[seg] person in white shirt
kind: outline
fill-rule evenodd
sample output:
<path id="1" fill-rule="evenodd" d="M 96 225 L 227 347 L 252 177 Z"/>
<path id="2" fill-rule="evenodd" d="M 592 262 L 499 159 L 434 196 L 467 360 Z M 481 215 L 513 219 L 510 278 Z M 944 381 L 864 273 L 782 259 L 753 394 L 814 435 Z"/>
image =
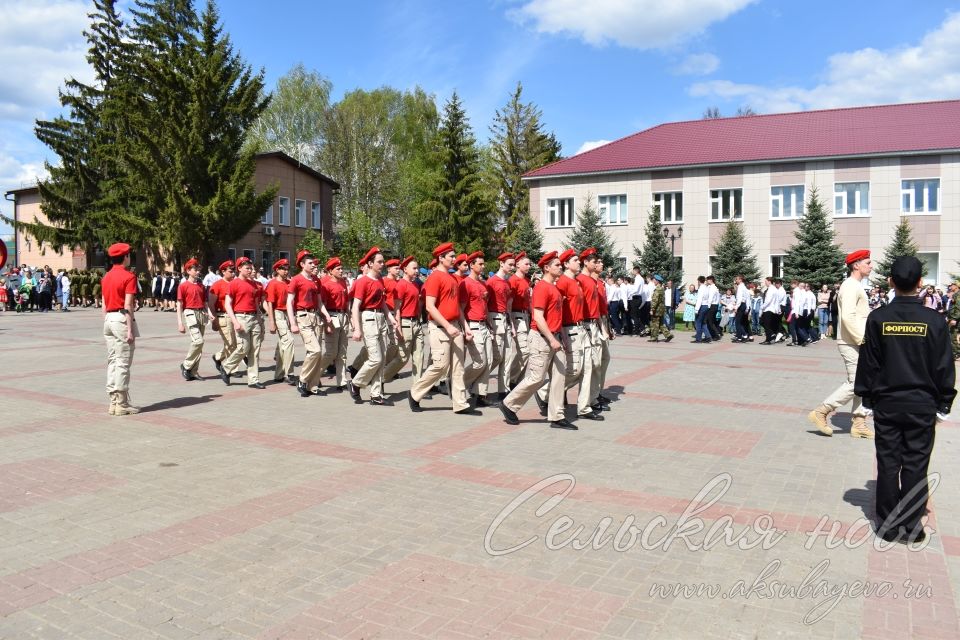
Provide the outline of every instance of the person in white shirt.
<path id="1" fill-rule="evenodd" d="M 735 320 L 735 335 L 732 342 L 752 342 L 753 339 L 750 334 L 748 302 L 750 297 L 743 275 L 738 274 L 735 278 L 735 305 L 736 309 L 734 318 Z"/>
<path id="2" fill-rule="evenodd" d="M 712 341 L 712 337 L 707 324 L 707 317 L 709 309 L 710 292 L 704 276 L 699 276 L 697 280 L 698 283 L 695 306 L 695 338 L 690 343 L 708 343 Z"/>
<path id="3" fill-rule="evenodd" d="M 618 335 L 622 335 L 622 324 L 621 320 L 622 304 L 622 279 L 618 278 L 616 282 L 611 276 L 606 279 L 606 292 L 609 318 L 613 329 Z"/>
<path id="4" fill-rule="evenodd" d="M 783 335 L 781 331 L 780 317 L 782 300 L 781 296 L 782 290 L 778 289 L 773 278 L 766 277 L 764 281 L 764 299 L 761 309 L 761 324 L 765 333 L 765 340 L 759 344 L 768 345 L 777 342 L 783 339 Z"/>
<path id="5" fill-rule="evenodd" d="M 640 335 L 648 335 L 651 318 L 651 304 L 652 295 L 656 285 L 652 274 L 650 274 L 640 283 L 639 290 L 641 298 L 640 305 L 640 316 L 641 330 Z"/>
<path id="6" fill-rule="evenodd" d="M 711 335 L 712 340 L 720 340 L 722 335 L 717 320 L 719 309 L 721 294 L 716 284 L 714 276 L 710 275 L 706 277 L 706 284 L 708 288 L 709 296 L 709 308 L 706 319 L 708 328 Z"/>
<path id="7" fill-rule="evenodd" d="M 209 291 L 210 287 L 216 282 L 223 277 L 217 274 L 212 265 L 208 267 L 208 273 L 204 277 L 202 283 L 206 290 Z"/>
<path id="8" fill-rule="evenodd" d="M 638 335 L 641 331 L 640 312 L 642 293 L 643 277 L 639 269 L 635 267 L 633 270 L 633 278 L 632 282 L 628 281 L 624 288 L 623 302 L 626 307 L 627 315 L 624 332 L 628 334 Z"/>
<path id="9" fill-rule="evenodd" d="M 676 295 L 677 293 L 672 280 L 667 280 L 664 288 L 665 302 L 665 316 L 664 321 L 668 329 L 672 331 L 675 327 L 676 317 L 675 318 L 676 309 L 675 311 Z"/>
<path id="10" fill-rule="evenodd" d="M 787 346 L 805 345 L 807 341 L 807 335 L 803 328 L 803 322 L 802 322 L 805 299 L 804 291 L 802 285 L 797 279 L 791 280 L 790 304 L 791 308 L 788 320 L 788 327 L 791 338 L 791 342 L 787 343 Z"/>
<path id="11" fill-rule="evenodd" d="M 71 293 L 71 282 L 68 273 L 63 269 L 60 278 L 61 302 L 61 311 L 66 312 L 70 312 L 69 304 Z"/>
<path id="12" fill-rule="evenodd" d="M 818 323 L 814 321 L 816 317 L 818 302 L 817 295 L 812 289 L 809 283 L 804 283 L 805 297 L 805 308 L 807 315 L 805 322 L 808 335 L 808 344 L 820 341 L 820 335 Z"/>

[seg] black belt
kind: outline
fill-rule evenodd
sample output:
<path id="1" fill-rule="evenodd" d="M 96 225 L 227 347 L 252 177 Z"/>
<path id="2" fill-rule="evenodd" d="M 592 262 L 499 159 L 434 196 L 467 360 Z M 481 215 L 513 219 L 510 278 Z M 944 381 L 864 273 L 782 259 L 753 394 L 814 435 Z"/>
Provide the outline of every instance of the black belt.
<path id="1" fill-rule="evenodd" d="M 118 308 L 116 309 L 109 309 L 105 312 L 108 313 L 113 313 L 122 311 L 122 308 Z"/>

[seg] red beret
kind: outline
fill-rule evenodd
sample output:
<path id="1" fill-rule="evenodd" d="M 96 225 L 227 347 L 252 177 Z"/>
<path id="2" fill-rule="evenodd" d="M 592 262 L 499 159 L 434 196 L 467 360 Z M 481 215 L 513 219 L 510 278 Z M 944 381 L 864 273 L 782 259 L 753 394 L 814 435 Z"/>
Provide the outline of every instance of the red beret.
<path id="1" fill-rule="evenodd" d="M 308 250 L 304 249 L 297 253 L 296 262 L 299 266 L 305 258 L 313 258 L 312 253 Z"/>
<path id="2" fill-rule="evenodd" d="M 444 254 L 454 250 L 454 245 L 452 242 L 448 242 L 439 245 L 433 249 L 432 255 L 437 258 Z"/>
<path id="3" fill-rule="evenodd" d="M 465 253 L 461 253 L 456 256 L 455 262 L 454 265 L 458 264 L 462 262 L 466 262 L 469 260 L 469 256 Z"/>
<path id="4" fill-rule="evenodd" d="M 544 255 L 538 262 L 538 266 L 541 268 L 545 268 L 550 262 L 558 257 L 558 256 L 556 251 L 551 251 Z"/>
<path id="5" fill-rule="evenodd" d="M 401 269 L 405 269 L 411 262 L 415 261 L 415 257 L 412 255 L 408 255 L 400 264 Z"/>
<path id="6" fill-rule="evenodd" d="M 515 256 L 511 253 L 503 253 L 498 256 L 498 261 L 502 262 L 510 259 L 514 259 Z"/>
<path id="7" fill-rule="evenodd" d="M 381 253 L 379 247 L 374 246 L 369 249 L 360 261 L 361 265 L 365 264 L 370 261 L 374 258 L 376 254 Z"/>
<path id="8" fill-rule="evenodd" d="M 870 250 L 861 249 L 848 254 L 845 261 L 847 265 L 852 264 L 857 261 L 870 258 Z"/>
<path id="9" fill-rule="evenodd" d="M 281 268 L 289 268 L 290 264 L 288 258 L 282 258 L 278 260 L 273 264 L 273 270 L 277 270 Z"/>
<path id="10" fill-rule="evenodd" d="M 561 263 L 565 263 L 573 257 L 577 256 L 577 252 L 573 249 L 567 249 L 562 253 L 558 256 L 561 262 Z"/>
<path id="11" fill-rule="evenodd" d="M 521 259 L 527 257 L 527 255 L 525 251 L 521 251 L 515 255 L 515 260 L 519 261 Z"/>
<path id="12" fill-rule="evenodd" d="M 428 267 L 429 269 L 433 269 L 437 267 L 439 263 L 438 264 L 438 260 L 435 258 L 429 263 Z"/>
<path id="13" fill-rule="evenodd" d="M 472 253 L 467 257 L 467 261 L 472 263 L 476 258 L 483 258 L 485 254 L 481 251 L 476 251 Z"/>
<path id="14" fill-rule="evenodd" d="M 113 257 L 119 257 L 127 255 L 130 251 L 131 248 L 129 244 L 125 243 L 115 243 L 110 246 L 107 250 L 108 256 Z"/>
<path id="15" fill-rule="evenodd" d="M 233 269 L 234 267 L 234 262 L 231 260 L 226 260 L 219 265 L 219 270 Z"/>
<path id="16" fill-rule="evenodd" d="M 388 268 L 391 267 L 396 266 L 400 267 L 400 263 L 399 259 L 395 258 L 392 258 L 386 261 L 384 266 Z"/>
<path id="17" fill-rule="evenodd" d="M 595 255 L 597 254 L 596 248 L 591 247 L 584 250 L 580 253 L 579 257 L 581 261 L 585 260 L 588 256 Z"/>
<path id="18" fill-rule="evenodd" d="M 329 271 L 338 267 L 342 266 L 341 258 L 337 257 L 334 257 L 329 259 L 325 266 L 325 270 Z"/>
<path id="19" fill-rule="evenodd" d="M 242 256 L 236 260 L 236 265 L 238 268 L 246 264 L 253 264 L 252 259 L 246 256 Z"/>
<path id="20" fill-rule="evenodd" d="M 199 263 L 194 257 L 184 263 L 183 268 L 184 271 L 188 270 L 192 267 L 198 267 Z"/>

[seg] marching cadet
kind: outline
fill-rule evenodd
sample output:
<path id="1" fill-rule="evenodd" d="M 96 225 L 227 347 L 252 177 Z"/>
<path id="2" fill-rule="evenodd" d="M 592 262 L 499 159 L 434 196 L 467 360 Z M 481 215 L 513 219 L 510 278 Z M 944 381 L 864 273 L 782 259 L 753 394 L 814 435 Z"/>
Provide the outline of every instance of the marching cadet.
<path id="1" fill-rule="evenodd" d="M 578 257 L 581 264 L 580 272 L 576 276 L 576 280 L 582 290 L 584 299 L 582 332 L 581 337 L 583 349 L 582 364 L 582 371 L 578 393 L 578 413 L 599 415 L 602 408 L 597 399 L 599 392 L 599 371 L 601 363 L 600 290 L 594 275 L 597 265 L 601 264 L 595 248 L 591 247 L 582 251 Z"/>
<path id="2" fill-rule="evenodd" d="M 278 339 L 275 351 L 275 358 L 276 366 L 274 374 L 274 382 L 286 381 L 289 385 L 297 385 L 297 380 L 293 373 L 295 351 L 286 305 L 288 292 L 290 263 L 288 259 L 282 257 L 273 264 L 274 277 L 268 282 L 265 291 L 265 302 L 269 333 L 277 335 Z"/>
<path id="3" fill-rule="evenodd" d="M 489 344 L 491 340 L 491 328 L 488 324 L 487 310 L 488 306 L 488 293 L 486 285 L 480 280 L 480 276 L 484 271 L 485 263 L 483 251 L 475 251 L 467 257 L 470 270 L 467 276 L 459 285 L 459 302 L 468 327 L 473 335 L 473 339 L 465 342 L 465 348 L 471 359 L 471 365 L 464 370 L 464 384 L 471 399 L 480 407 L 490 406 L 486 396 L 487 387 L 486 380 L 489 376 L 490 364 L 488 357 L 491 351 Z"/>
<path id="4" fill-rule="evenodd" d="M 219 270 L 222 277 L 211 286 L 208 292 L 208 306 L 212 311 L 212 328 L 220 334 L 222 341 L 222 348 L 212 356 L 216 370 L 222 374 L 222 362 L 230 356 L 237 348 L 237 340 L 235 331 L 232 323 L 227 316 L 224 304 L 230 281 L 235 278 L 235 269 L 233 260 L 227 260 L 220 264 Z"/>
<path id="5" fill-rule="evenodd" d="M 925 514 L 928 495 L 927 471 L 934 442 L 936 422 L 949 416 L 956 394 L 954 361 L 948 346 L 948 331 L 940 315 L 921 304 L 916 291 L 922 284 L 922 264 L 916 257 L 904 256 L 893 261 L 888 281 L 897 294 L 891 303 L 873 311 L 867 316 L 863 342 L 860 347 L 853 390 L 867 408 L 873 410 L 877 464 L 876 511 L 878 521 L 877 534 L 887 541 L 919 542 L 926 538 L 921 519 Z"/>
<path id="6" fill-rule="evenodd" d="M 125 243 L 115 243 L 106 249 L 112 267 L 101 281 L 102 307 L 104 316 L 103 333 L 107 347 L 107 377 L 106 388 L 111 400 L 108 414 L 118 416 L 136 414 L 140 408 L 130 405 L 129 385 L 136 338 L 140 336 L 134 317 L 137 291 L 136 277 L 128 271 L 130 246 Z"/>
<path id="7" fill-rule="evenodd" d="M 331 321 L 326 325 L 330 329 L 324 332 L 320 368 L 324 370 L 329 367 L 333 366 L 334 383 L 338 390 L 345 390 L 347 382 L 345 376 L 347 369 L 346 363 L 348 343 L 349 313 L 348 290 L 346 280 L 343 276 L 342 263 L 340 257 L 333 257 L 324 265 L 327 275 L 319 280 L 320 295 Z"/>
<path id="8" fill-rule="evenodd" d="M 381 276 L 384 288 L 384 297 L 388 314 L 395 319 L 395 290 L 401 273 L 400 260 L 396 258 L 391 258 L 384 263 L 385 273 Z M 391 381 L 397 372 L 390 376 L 386 376 L 387 368 L 398 360 L 399 353 L 398 342 L 400 338 L 400 322 L 395 322 L 396 332 L 389 332 L 385 335 L 386 343 L 386 352 L 384 356 L 384 382 Z"/>
<path id="9" fill-rule="evenodd" d="M 366 349 L 366 360 L 350 383 L 350 393 L 356 404 L 362 402 L 360 388 L 369 385 L 371 389 L 370 403 L 376 405 L 384 405 L 383 386 L 384 359 L 388 345 L 387 333 L 396 331 L 394 319 L 388 312 L 383 282 L 380 277 L 384 264 L 384 258 L 378 247 L 372 247 L 363 257 L 362 262 L 367 268 L 365 274 L 357 279 L 354 285 L 352 308 L 353 340 L 358 342 L 362 341 Z"/>
<path id="10" fill-rule="evenodd" d="M 259 353 L 262 345 L 264 328 L 263 319 L 263 287 L 257 279 L 252 260 L 244 256 L 237 259 L 236 264 L 239 275 L 230 281 L 224 304 L 227 316 L 232 324 L 237 336 L 237 349 L 222 363 L 221 378 L 226 385 L 230 385 L 230 376 L 239 366 L 242 361 L 247 360 L 247 384 L 249 388 L 264 389 L 265 387 L 259 380 Z"/>
<path id="11" fill-rule="evenodd" d="M 512 253 L 503 253 L 498 257 L 499 269 L 486 283 L 488 294 L 487 321 L 491 329 L 491 338 L 488 343 L 487 359 L 489 363 L 489 372 L 495 375 L 498 387 L 497 400 L 503 400 L 510 388 L 510 373 L 507 360 L 507 344 L 512 325 L 510 313 L 511 308 L 512 292 L 509 280 L 515 269 L 515 259 Z M 483 395 L 487 395 L 487 378 L 483 378 L 479 391 Z"/>
<path id="12" fill-rule="evenodd" d="M 463 415 L 481 415 L 480 411 L 470 406 L 464 384 L 464 340 L 470 340 L 473 336 L 468 326 L 461 334 L 461 327 L 467 327 L 460 304 L 457 278 L 449 272 L 456 259 L 456 255 L 453 244 L 448 242 L 437 246 L 433 251 L 433 255 L 438 261 L 438 265 L 428 277 L 423 287 L 426 308 L 429 319 L 430 354 L 431 364 L 420 379 L 414 384 L 409 393 L 408 400 L 411 410 L 415 412 L 423 411 L 418 403 L 449 371 L 451 375 L 450 394 L 454 412 Z"/>
<path id="13" fill-rule="evenodd" d="M 314 257 L 306 250 L 301 250 L 297 255 L 297 261 L 300 271 L 287 285 L 286 310 L 291 333 L 300 335 L 305 347 L 305 355 L 296 387 L 302 398 L 319 393 L 320 376 L 323 370 L 320 366 L 321 356 L 321 316 L 329 327 L 330 320 L 319 294 L 317 276 L 318 266 Z"/>
<path id="14" fill-rule="evenodd" d="M 593 276 L 597 283 L 599 293 L 600 309 L 601 347 L 600 367 L 596 379 L 595 390 L 592 396 L 592 407 L 596 410 L 610 410 L 611 400 L 602 394 L 604 388 L 608 368 L 611 358 L 609 343 L 615 339 L 615 333 L 612 328 L 606 291 L 606 284 L 602 276 L 604 265 L 599 255 L 594 264 Z"/>
<path id="15" fill-rule="evenodd" d="M 666 310 L 665 305 L 665 291 L 663 285 L 664 277 L 655 273 L 654 278 L 656 285 L 651 300 L 651 309 L 650 336 L 647 342 L 659 342 L 659 337 L 662 333 L 665 337 L 665 342 L 669 342 L 674 338 L 669 328 L 663 325 L 663 318 Z"/>
<path id="16" fill-rule="evenodd" d="M 457 279 L 458 283 L 468 276 L 470 268 L 469 265 L 469 257 L 465 252 L 457 255 L 454 265 L 455 272 L 454 273 Z"/>
<path id="17" fill-rule="evenodd" d="M 412 384 L 421 377 L 423 371 L 424 339 L 421 317 L 422 312 L 420 299 L 421 285 L 416 277 L 419 271 L 419 266 L 413 255 L 406 257 L 400 264 L 404 276 L 398 281 L 394 292 L 395 300 L 395 319 L 401 333 L 398 343 L 398 357 L 388 362 L 384 379 L 391 380 L 412 358 Z"/>
<path id="18" fill-rule="evenodd" d="M 529 305 L 532 288 L 529 277 L 533 261 L 522 251 L 515 256 L 516 272 L 511 276 L 509 282 L 512 291 L 511 304 L 511 330 L 507 353 L 511 389 L 523 378 L 523 373 L 527 364 L 529 352 L 528 338 L 530 326 L 530 309 Z"/>
<path id="19" fill-rule="evenodd" d="M 205 327 L 208 320 L 207 309 L 208 305 L 203 285 L 199 280 L 199 262 L 195 259 L 191 258 L 183 265 L 187 278 L 181 281 L 178 287 L 176 307 L 179 333 L 186 333 L 188 328 L 191 343 L 187 354 L 180 366 L 181 376 L 188 381 L 199 379 L 198 370 L 204 344 Z"/>
<path id="20" fill-rule="evenodd" d="M 556 252 L 552 251 L 543 256 L 538 263 L 543 272 L 543 276 L 534 289 L 531 304 L 533 315 L 529 340 L 529 361 L 522 381 L 509 393 L 500 406 L 505 422 L 512 425 L 520 424 L 516 413 L 550 378 L 547 413 L 551 428 L 577 430 L 577 426 L 568 421 L 564 415 L 565 397 L 565 369 L 567 361 L 564 351 L 562 328 L 563 316 L 563 296 L 555 284 L 562 271 L 562 266 Z"/>
<path id="21" fill-rule="evenodd" d="M 367 358 L 366 346 L 361 344 L 361 347 L 348 369 L 351 379 L 355 378 L 358 372 L 365 362 Z M 361 257 L 358 267 L 358 275 L 351 284 L 348 290 L 348 306 L 352 317 L 352 309 L 354 297 L 354 289 L 358 281 L 367 274 L 367 266 Z"/>

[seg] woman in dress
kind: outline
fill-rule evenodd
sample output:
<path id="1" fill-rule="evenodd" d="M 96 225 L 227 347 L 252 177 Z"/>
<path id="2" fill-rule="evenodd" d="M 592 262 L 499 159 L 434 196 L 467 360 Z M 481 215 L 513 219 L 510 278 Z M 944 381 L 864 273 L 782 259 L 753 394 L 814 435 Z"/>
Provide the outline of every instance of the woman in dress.
<path id="1" fill-rule="evenodd" d="M 684 295 L 684 305 L 683 320 L 685 324 L 685 328 L 689 330 L 692 322 L 694 322 L 696 314 L 695 306 L 697 295 L 695 286 L 690 284 L 687 291 Z"/>

